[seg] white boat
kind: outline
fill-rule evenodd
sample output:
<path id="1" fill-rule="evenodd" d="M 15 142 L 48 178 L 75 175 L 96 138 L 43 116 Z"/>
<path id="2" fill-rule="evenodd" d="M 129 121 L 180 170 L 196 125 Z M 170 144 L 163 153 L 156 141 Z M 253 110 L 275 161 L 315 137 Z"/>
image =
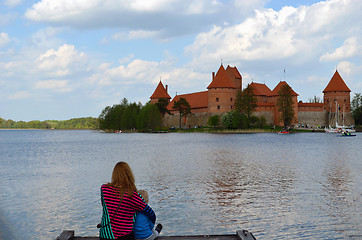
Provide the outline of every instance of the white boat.
<path id="1" fill-rule="evenodd" d="M 353 129 L 350 127 L 343 125 L 341 126 L 336 123 L 336 127 L 338 132 L 341 133 L 343 132 L 348 133 L 352 133 L 356 132 L 355 129 Z"/>
<path id="2" fill-rule="evenodd" d="M 343 124 L 342 126 L 338 124 L 339 117 L 338 108 L 339 105 L 338 105 L 336 101 L 336 123 L 334 128 L 330 125 L 329 124 L 329 128 L 325 128 L 325 132 L 330 133 L 340 133 L 344 132 L 347 133 L 352 133 L 356 132 L 355 130 L 350 127 L 344 125 L 344 115 L 345 117 L 344 110 L 344 104 L 343 107 Z M 329 119 L 329 123 L 331 120 L 331 116 Z M 330 104 L 330 108 L 331 110 L 331 106 Z M 329 112 L 329 116 L 331 115 Z"/>
<path id="3" fill-rule="evenodd" d="M 330 128 L 325 128 L 325 130 L 324 128 L 325 132 L 330 133 L 338 133 L 338 130 L 337 129 L 330 126 L 328 127 Z"/>

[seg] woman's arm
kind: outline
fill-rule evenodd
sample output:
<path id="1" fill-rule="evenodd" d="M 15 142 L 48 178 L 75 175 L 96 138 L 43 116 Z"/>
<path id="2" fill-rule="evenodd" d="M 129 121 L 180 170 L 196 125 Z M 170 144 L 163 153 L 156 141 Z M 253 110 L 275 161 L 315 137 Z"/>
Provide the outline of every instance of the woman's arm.
<path id="1" fill-rule="evenodd" d="M 153 224 L 156 222 L 156 215 L 152 208 L 148 206 L 150 205 L 146 204 L 146 207 L 144 208 L 142 212 L 150 219 Z"/>
<path id="2" fill-rule="evenodd" d="M 151 221 L 153 223 L 155 223 L 156 219 L 156 215 L 152 208 L 146 203 L 140 195 L 139 193 L 135 192 L 134 193 L 132 204 L 135 210 L 143 212 Z"/>

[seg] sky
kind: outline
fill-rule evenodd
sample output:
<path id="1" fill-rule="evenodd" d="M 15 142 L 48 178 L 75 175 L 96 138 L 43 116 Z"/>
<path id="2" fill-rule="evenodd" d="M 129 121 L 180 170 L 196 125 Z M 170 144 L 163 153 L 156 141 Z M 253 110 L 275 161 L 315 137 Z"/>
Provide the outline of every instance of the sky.
<path id="1" fill-rule="evenodd" d="M 124 97 L 130 102 L 146 104 L 160 80 L 168 87 L 168 92 L 173 99 L 174 95 L 205 91 L 212 79 L 212 72 L 217 72 L 220 66 L 236 66 L 243 78 L 243 87 L 252 82 L 264 83 L 272 90 L 281 81 L 286 81 L 299 95 L 298 99 L 306 103 L 315 96 L 322 98 L 322 92 L 337 69 L 351 91 L 351 98 L 362 91 L 362 1 L 358 0 L 166 0 L 37 0 L 1 0 L 0 5 L 0 118 L 18 121 L 45 120 L 64 120 L 81 117 L 97 117 L 105 107 L 120 103 Z"/>

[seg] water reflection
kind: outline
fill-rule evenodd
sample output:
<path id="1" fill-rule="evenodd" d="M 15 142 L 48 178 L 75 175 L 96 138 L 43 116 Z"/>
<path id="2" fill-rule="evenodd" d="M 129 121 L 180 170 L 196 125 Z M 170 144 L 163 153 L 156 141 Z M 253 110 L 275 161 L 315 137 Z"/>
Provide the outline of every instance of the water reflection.
<path id="1" fill-rule="evenodd" d="M 79 235 L 97 235 L 96 225 L 101 215 L 99 188 L 102 183 L 109 181 L 114 164 L 121 160 L 129 162 L 135 174 L 137 187 L 149 190 L 151 206 L 155 209 L 158 219 L 164 226 L 163 233 L 169 235 L 206 234 L 230 234 L 239 229 L 249 229 L 260 239 L 306 239 L 357 238 L 361 236 L 361 176 L 360 149 L 362 135 L 351 141 L 323 134 L 297 134 L 289 136 L 281 136 L 273 134 L 225 135 L 201 134 L 103 134 L 84 131 L 42 131 L 14 132 L 10 135 L 0 131 L 1 178 L 0 197 L 0 222 L 8 223 L 0 234 L 0 239 L 52 239 L 64 229 L 74 229 Z"/>

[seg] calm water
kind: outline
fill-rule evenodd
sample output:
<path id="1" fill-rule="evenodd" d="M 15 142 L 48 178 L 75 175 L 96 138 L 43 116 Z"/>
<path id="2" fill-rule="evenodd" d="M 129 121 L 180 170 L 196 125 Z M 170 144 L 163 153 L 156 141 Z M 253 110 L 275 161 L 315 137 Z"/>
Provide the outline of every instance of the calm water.
<path id="1" fill-rule="evenodd" d="M 362 149 L 362 133 L 348 139 L 325 133 L 303 133 L 290 135 L 260 134 L 109 134 L 86 131 L 0 130 L 0 137 L 0 239 L 54 239 L 64 229 L 74 229 L 77 235 L 98 235 L 96 225 L 100 221 L 101 211 L 99 192 L 100 185 L 110 180 L 113 167 L 117 161 L 127 161 L 133 170 L 138 188 L 149 190 L 150 206 L 155 210 L 158 219 L 164 226 L 163 235 L 214 234 L 233 234 L 236 230 L 249 229 L 258 239 L 362 239 Z"/>

